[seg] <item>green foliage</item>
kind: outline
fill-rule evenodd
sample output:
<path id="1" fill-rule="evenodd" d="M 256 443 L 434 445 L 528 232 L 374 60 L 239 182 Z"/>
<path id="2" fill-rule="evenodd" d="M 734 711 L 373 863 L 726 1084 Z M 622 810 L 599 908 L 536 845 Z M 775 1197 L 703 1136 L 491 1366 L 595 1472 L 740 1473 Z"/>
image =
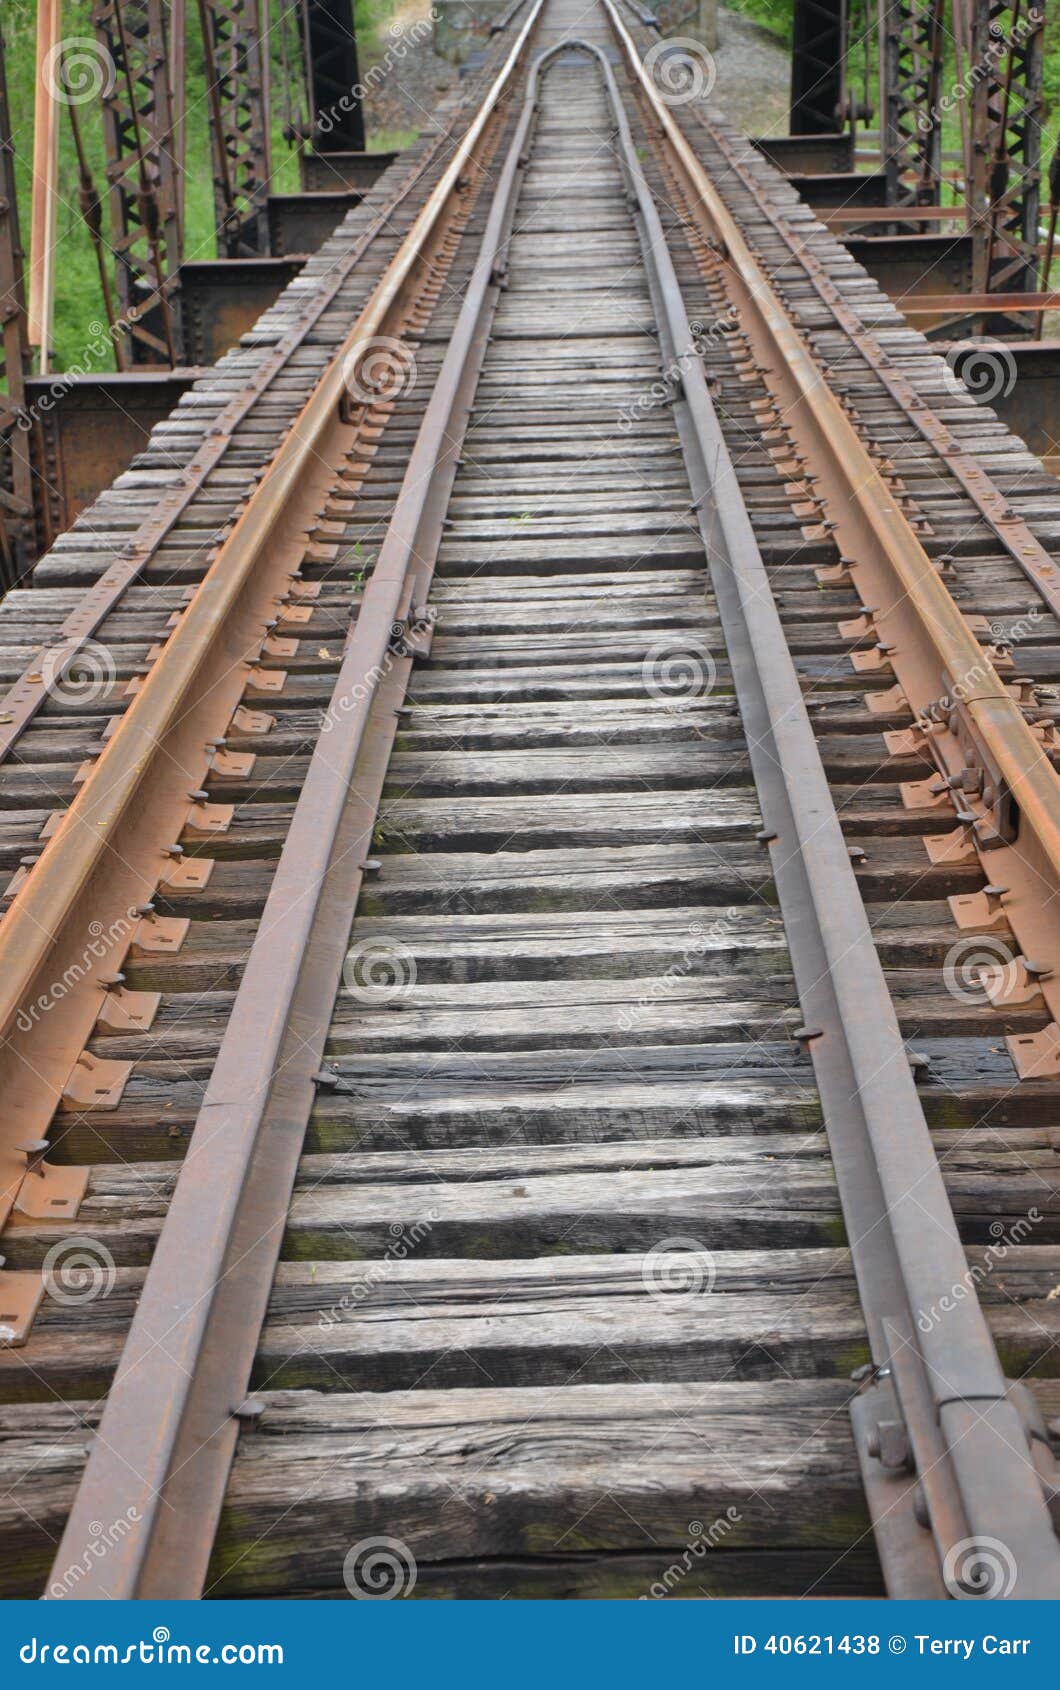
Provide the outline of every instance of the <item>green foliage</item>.
<path id="1" fill-rule="evenodd" d="M 55 369 L 91 371 L 113 367 L 113 360 L 89 325 L 106 321 L 94 248 L 80 212 L 77 162 L 68 110 L 60 110 L 58 246 L 53 341 Z M 185 220 L 185 257 L 190 261 L 216 258 L 204 65 L 197 4 L 188 0 Z M 36 15 L 34 0 L 4 0 L 3 21 L 9 98 L 12 110 L 22 241 L 28 254 L 30 238 Z M 286 113 L 274 99 L 271 189 L 279 194 L 299 190 L 297 153 L 282 136 Z M 355 0 L 360 54 L 368 63 L 380 50 L 380 38 L 398 0 Z M 76 108 L 97 194 L 106 189 L 101 109 L 98 100 Z M 63 0 L 63 38 L 92 38 L 92 0 Z M 369 146 L 380 151 L 410 144 L 414 133 L 380 130 L 370 135 Z M 280 31 L 274 27 L 271 37 L 274 89 L 282 87 Z M 104 235 L 108 235 L 107 209 L 104 205 Z M 273 7 L 274 17 L 279 15 L 279 0 Z"/>
<path id="2" fill-rule="evenodd" d="M 735 0 L 730 9 L 750 18 L 789 45 L 792 37 L 793 0 Z"/>
<path id="3" fill-rule="evenodd" d="M 105 318 L 95 255 L 79 209 L 78 173 L 68 112 L 61 111 L 57 277 L 53 342 L 57 369 L 106 367 L 97 340 L 87 326 Z M 216 256 L 202 48 L 195 3 L 188 4 L 188 106 L 186 136 L 185 248 L 188 259 L 207 259 Z M 4 31 L 15 144 L 23 244 L 29 247 L 36 13 L 35 0 L 4 0 Z M 1048 10 L 1044 72 L 1045 116 L 1043 163 L 1046 169 L 1056 147 L 1060 107 L 1060 12 Z M 367 64 L 380 57 L 386 46 L 386 27 L 400 0 L 355 0 L 361 60 Z M 859 92 L 867 79 L 873 106 L 877 104 L 875 42 L 866 53 L 861 45 L 866 5 L 875 16 L 873 0 L 852 0 L 851 80 Z M 791 40 L 793 0 L 735 0 L 733 7 L 787 43 Z M 298 190 L 297 156 L 283 136 L 285 113 L 277 100 L 272 140 L 273 188 L 278 193 Z M 78 108 L 86 150 L 98 192 L 105 186 L 101 112 L 97 101 Z M 64 0 L 64 38 L 92 37 L 91 0 Z M 414 139 L 414 131 L 374 131 L 369 144 L 380 150 L 404 147 Z M 960 145 L 959 117 L 954 112 L 946 121 L 944 146 L 951 150 Z M 282 86 L 280 35 L 275 28 L 271 37 L 275 88 Z M 280 0 L 274 0 L 274 15 L 278 15 Z"/>

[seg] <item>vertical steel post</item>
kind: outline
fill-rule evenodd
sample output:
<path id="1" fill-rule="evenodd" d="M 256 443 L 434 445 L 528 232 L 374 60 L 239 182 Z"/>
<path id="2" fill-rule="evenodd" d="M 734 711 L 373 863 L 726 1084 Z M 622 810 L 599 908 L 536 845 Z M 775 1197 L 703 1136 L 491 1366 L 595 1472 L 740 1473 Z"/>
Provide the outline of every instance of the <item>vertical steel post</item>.
<path id="1" fill-rule="evenodd" d="M 178 156 L 182 93 L 175 99 L 170 75 L 171 47 L 179 41 L 176 63 L 183 64 L 184 0 L 99 0 L 92 13 L 98 40 L 112 70 L 102 94 L 112 239 L 116 257 L 118 306 L 128 361 L 140 364 L 177 363 L 180 341 L 177 298 L 173 284 L 182 257 Z"/>
<path id="2" fill-rule="evenodd" d="M 971 97 L 969 196 L 978 224 L 972 286 L 978 291 L 1034 291 L 1038 274 L 1038 220 L 1040 212 L 1042 73 L 1045 6 L 1022 0 L 974 0 L 971 17 L 970 61 Z"/>
<path id="3" fill-rule="evenodd" d="M 847 0 L 794 0 L 792 64 L 789 127 L 792 134 L 833 134 L 843 130 L 846 114 Z"/>
<path id="4" fill-rule="evenodd" d="M 365 150 L 365 132 L 352 0 L 303 0 L 303 22 L 313 146 L 319 154 Z"/>
<path id="5" fill-rule="evenodd" d="M 0 35 L 0 590 L 5 590 L 27 571 L 34 556 L 33 486 L 25 408 L 25 381 L 30 359 L 24 285 L 24 261 L 19 229 L 12 134 L 6 84 L 3 39 Z"/>
<path id="6" fill-rule="evenodd" d="M 205 62 L 218 251 L 229 259 L 268 253 L 267 201 L 270 170 L 270 118 L 269 109 L 268 0 L 199 0 Z"/>
<path id="7" fill-rule="evenodd" d="M 881 152 L 889 205 L 929 205 L 939 203 L 941 182 L 941 130 L 940 90 L 943 42 L 943 0 L 880 0 L 879 33 L 880 86 L 882 123 Z"/>
<path id="8" fill-rule="evenodd" d="M 57 57 L 61 52 L 61 0 L 40 0 L 37 13 L 31 223 L 31 260 L 29 280 L 28 333 L 30 344 L 38 348 L 40 373 L 47 374 L 50 367 L 54 302 L 58 153 L 58 102 L 56 94 L 62 79 Z"/>

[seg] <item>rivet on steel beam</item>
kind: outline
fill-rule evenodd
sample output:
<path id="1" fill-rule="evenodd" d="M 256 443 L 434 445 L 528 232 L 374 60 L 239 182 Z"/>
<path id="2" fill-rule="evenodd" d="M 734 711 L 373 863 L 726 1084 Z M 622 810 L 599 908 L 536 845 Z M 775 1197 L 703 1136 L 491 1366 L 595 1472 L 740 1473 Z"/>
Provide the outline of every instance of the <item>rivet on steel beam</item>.
<path id="1" fill-rule="evenodd" d="M 823 1029 L 800 1026 L 792 1030 L 792 1037 L 802 1043 L 808 1043 L 823 1036 Z"/>
<path id="2" fill-rule="evenodd" d="M 363 873 L 376 873 L 381 870 L 382 864 L 380 859 L 368 858 L 360 866 Z"/>
<path id="3" fill-rule="evenodd" d="M 890 1368 L 870 1361 L 859 1365 L 849 1376 L 851 1381 L 859 1384 L 872 1382 L 890 1376 Z"/>
<path id="4" fill-rule="evenodd" d="M 922 1053 L 914 1052 L 907 1052 L 908 1059 L 910 1068 L 914 1074 L 920 1073 L 929 1070 L 931 1065 L 930 1060 L 927 1056 Z"/>
<path id="5" fill-rule="evenodd" d="M 252 1425 L 262 1418 L 265 1412 L 265 1403 L 263 1399 L 251 1397 L 232 1410 L 232 1416 L 239 1421 L 242 1427 Z"/>
<path id="6" fill-rule="evenodd" d="M 908 1435 L 904 1422 L 898 1420 L 881 1420 L 874 1426 L 867 1439 L 866 1446 L 868 1454 L 885 1468 L 891 1471 L 912 1471 L 913 1460 Z"/>
<path id="7" fill-rule="evenodd" d="M 755 833 L 756 842 L 763 844 L 769 844 L 775 841 L 778 836 L 776 832 L 768 828 L 764 828 Z"/>

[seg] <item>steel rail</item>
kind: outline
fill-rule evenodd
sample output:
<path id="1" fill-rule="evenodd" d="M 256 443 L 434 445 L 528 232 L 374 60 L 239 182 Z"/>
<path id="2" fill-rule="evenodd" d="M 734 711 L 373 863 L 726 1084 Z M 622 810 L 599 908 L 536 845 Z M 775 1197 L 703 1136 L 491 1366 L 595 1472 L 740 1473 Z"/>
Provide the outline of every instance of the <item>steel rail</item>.
<path id="1" fill-rule="evenodd" d="M 893 672 L 916 719 L 928 725 L 920 743 L 941 776 L 923 795 L 921 807 L 941 808 L 951 791 L 958 800 L 956 816 L 977 850 L 990 852 L 987 880 L 1004 888 L 1004 913 L 1028 957 L 1044 956 L 1046 967 L 1036 976 L 1054 1023 L 1040 1040 L 1023 1034 L 1010 1037 L 1009 1049 L 1020 1076 L 1060 1073 L 1060 907 L 1052 895 L 1060 882 L 1060 780 L 1049 759 L 1049 748 L 1025 720 L 1018 691 L 1005 684 L 988 653 L 976 638 L 937 570 L 732 214 L 645 72 L 628 31 L 616 17 L 635 75 L 688 189 L 689 209 L 719 253 L 720 268 L 782 418 L 820 478 L 843 553 L 857 564 L 855 584 L 872 615 L 878 655 Z M 1010 553 L 1060 614 L 1060 571 L 981 469 L 971 464 L 961 475 Z M 900 376 L 882 355 L 881 379 L 951 468 L 961 460 L 961 447 Z M 836 289 L 814 280 L 821 296 L 831 307 Z M 783 231 L 757 196 L 773 227 Z"/>
<path id="2" fill-rule="evenodd" d="M 167 866 L 166 845 L 178 840 L 191 806 L 199 804 L 212 757 L 211 736 L 222 735 L 242 698 L 265 632 L 304 553 L 304 529 L 330 486 L 330 464 L 342 460 L 357 437 L 357 428 L 342 419 L 343 402 L 362 358 L 383 329 L 399 329 L 409 294 L 430 266 L 444 214 L 521 62 L 544 0 L 537 1 L 472 123 L 394 258 L 288 434 L 149 673 L 0 923 L 0 1081 L 7 1105 L 0 1140 L 0 1223 L 28 1190 L 40 1197 L 39 1180 L 29 1180 L 24 1146 L 41 1140 L 99 1016 L 103 976 L 113 974 L 117 951 L 85 970 L 85 932 L 94 921 L 108 930 L 148 904 Z M 79 984 L 58 1001 L 51 985 L 70 965 Z M 25 1011 L 44 996 L 50 1013 L 35 1019 Z M 17 1044 L 12 1030 L 23 1013 Z M 102 1097 L 107 1076 L 96 1077 Z"/>
<path id="3" fill-rule="evenodd" d="M 1056 615 L 1060 615 L 1060 567 L 1011 506 L 991 477 L 963 447 L 944 422 L 920 398 L 912 384 L 888 355 L 804 242 L 792 236 L 783 217 L 768 205 L 758 184 L 722 131 L 710 128 L 711 137 L 724 154 L 733 171 L 766 216 L 841 329 L 883 387 L 899 405 L 907 420 L 940 457 L 979 511 L 1017 567 L 1021 569 Z M 904 314 L 915 317 L 923 300 L 915 295 L 901 303 Z M 1004 306 L 1007 295 L 978 296 L 980 303 L 989 298 L 996 308 Z M 700 120 L 707 127 L 709 121 L 700 113 Z M 1029 295 L 1016 296 L 1025 302 Z M 827 212 L 820 219 L 827 224 Z"/>
<path id="4" fill-rule="evenodd" d="M 1008 1388 L 978 1300 L 963 1301 L 957 1318 L 923 1331 L 916 1317 L 967 1277 L 966 1259 L 775 601 L 694 343 L 665 236 L 615 91 L 616 114 L 626 170 L 635 196 L 664 351 L 681 377 L 675 411 L 740 704 L 806 1026 L 803 1030 L 817 1077 L 875 1366 L 872 1383 L 853 1419 L 889 1587 L 893 1596 L 969 1594 L 953 1584 L 953 1558 L 990 1536 L 1003 1540 L 1016 1562 L 1013 1597 L 1060 1596 L 1060 1556 L 1024 1422 Z M 634 81 L 643 86 L 668 148 L 680 145 L 697 186 L 713 211 L 714 190 L 656 95 L 612 0 L 602 0 Z M 738 232 L 727 218 L 733 261 L 754 264 Z M 888 1450 L 886 1426 L 901 1426 L 901 1448 Z M 917 1509 L 930 1524 L 932 1540 L 917 1528 Z"/>
<path id="5" fill-rule="evenodd" d="M 326 717 L 329 727 L 315 748 L 186 1156 L 56 1562 L 65 1565 L 97 1518 L 135 1518 L 138 1526 L 77 1584 L 76 1597 L 195 1597 L 202 1589 L 241 1421 L 254 1414 L 245 1400 L 306 1126 L 318 1085 L 330 1083 L 319 1065 L 412 658 L 392 653 L 394 634 L 423 613 L 471 404 L 503 280 L 506 250 L 536 102 L 539 62 L 531 71 L 527 96 L 503 165 L 465 299 L 413 450 L 385 538 L 367 585 Z M 523 40 L 541 11 L 537 1 Z"/>
<path id="6" fill-rule="evenodd" d="M 335 299 L 374 240 L 381 234 L 436 161 L 438 153 L 451 138 L 456 116 L 451 124 L 438 133 L 405 184 L 348 251 L 320 281 L 317 291 L 292 325 L 274 343 L 248 381 L 209 424 L 207 436 L 147 517 L 124 541 L 119 554 L 96 583 L 86 589 L 43 653 L 0 698 L 0 763 L 8 755 L 49 696 L 41 671 L 60 660 L 65 669 L 92 637 L 201 490 L 209 473 L 222 461 L 237 428 L 283 370 Z"/>

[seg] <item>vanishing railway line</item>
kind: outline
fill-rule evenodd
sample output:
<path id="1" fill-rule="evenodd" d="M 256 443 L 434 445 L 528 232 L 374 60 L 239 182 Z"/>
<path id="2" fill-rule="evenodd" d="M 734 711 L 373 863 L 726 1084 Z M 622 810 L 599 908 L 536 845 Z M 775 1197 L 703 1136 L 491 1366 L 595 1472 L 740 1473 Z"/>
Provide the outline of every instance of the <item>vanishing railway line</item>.
<path id="1" fill-rule="evenodd" d="M 1060 1232 L 1053 1125 L 1058 1101 L 1060 788 L 1055 771 L 1057 485 L 948 372 L 761 158 L 694 103 L 668 103 L 640 62 L 654 37 L 607 1 L 539 0 L 515 11 L 439 138 L 381 187 L 249 347 L 235 353 L 0 612 L 7 682 L 0 847 L 12 879 L 0 928 L 5 1160 L 2 1585 L 8 1595 L 341 1595 L 392 1586 L 421 1595 L 1060 1595 L 1060 1557 L 1051 1521 Z M 244 397 L 272 321 L 277 353 L 251 409 Z"/>

